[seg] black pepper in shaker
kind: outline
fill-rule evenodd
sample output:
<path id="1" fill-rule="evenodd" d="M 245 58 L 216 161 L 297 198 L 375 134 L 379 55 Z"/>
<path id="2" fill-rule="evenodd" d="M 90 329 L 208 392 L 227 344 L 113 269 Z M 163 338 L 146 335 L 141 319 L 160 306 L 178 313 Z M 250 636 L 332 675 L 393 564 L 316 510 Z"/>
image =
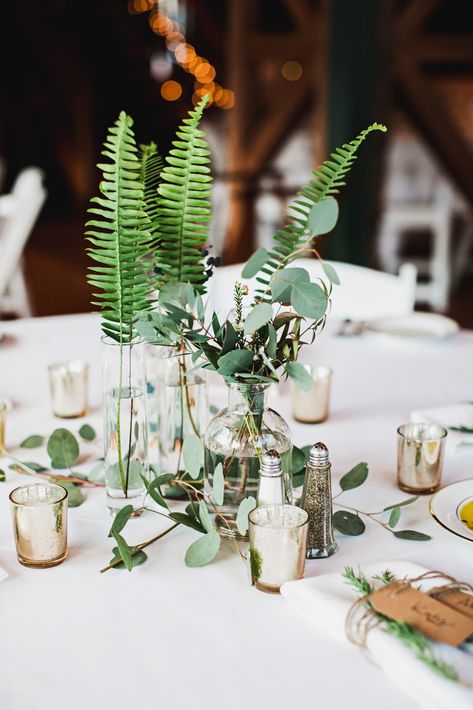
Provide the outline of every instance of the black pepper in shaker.
<path id="1" fill-rule="evenodd" d="M 309 460 L 307 464 L 301 501 L 301 506 L 309 515 L 309 524 L 307 542 L 307 559 L 312 559 L 328 557 L 338 551 L 338 547 L 333 535 L 332 516 L 331 466 L 327 447 L 322 442 L 318 442 L 310 449 Z"/>

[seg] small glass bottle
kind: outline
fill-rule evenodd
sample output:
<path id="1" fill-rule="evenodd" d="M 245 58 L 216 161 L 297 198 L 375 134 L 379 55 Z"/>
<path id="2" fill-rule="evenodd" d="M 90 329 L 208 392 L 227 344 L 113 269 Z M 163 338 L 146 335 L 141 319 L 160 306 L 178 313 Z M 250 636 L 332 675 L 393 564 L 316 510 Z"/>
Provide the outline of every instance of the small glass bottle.
<path id="1" fill-rule="evenodd" d="M 339 550 L 333 536 L 332 515 L 331 467 L 328 448 L 322 442 L 318 442 L 310 449 L 309 458 L 306 470 L 301 502 L 301 506 L 309 515 L 309 525 L 307 541 L 307 559 L 312 559 L 329 557 Z"/>
<path id="2" fill-rule="evenodd" d="M 283 476 L 281 458 L 279 454 L 276 450 L 272 449 L 263 454 L 261 467 L 260 467 L 257 497 L 257 507 L 275 505 L 282 505 L 284 502 L 284 493 Z"/>

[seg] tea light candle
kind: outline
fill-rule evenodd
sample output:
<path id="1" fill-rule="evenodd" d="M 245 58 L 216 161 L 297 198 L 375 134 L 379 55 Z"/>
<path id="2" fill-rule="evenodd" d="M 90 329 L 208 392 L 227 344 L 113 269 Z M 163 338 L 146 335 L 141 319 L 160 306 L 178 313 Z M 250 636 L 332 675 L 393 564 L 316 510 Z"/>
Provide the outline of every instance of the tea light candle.
<path id="1" fill-rule="evenodd" d="M 21 486 L 11 491 L 10 498 L 12 508 L 13 526 L 18 559 L 20 563 L 28 567 L 43 568 L 58 565 L 67 558 L 67 505 L 68 493 L 62 486 L 48 483 L 37 483 L 30 485 Z"/>
<path id="2" fill-rule="evenodd" d="M 88 408 L 88 365 L 79 360 L 74 360 L 66 363 L 54 364 L 49 366 L 49 372 L 52 407 L 55 416 L 63 418 L 72 418 L 84 416 L 87 412 Z"/>
<path id="3" fill-rule="evenodd" d="M 306 554 L 308 523 L 308 516 L 307 512 L 295 506 L 287 505 L 272 505 L 255 508 L 249 515 L 249 548 L 248 552 L 253 583 L 259 590 L 267 592 L 278 593 L 285 582 L 302 578 L 304 574 Z"/>
<path id="4" fill-rule="evenodd" d="M 419 423 L 409 423 L 399 427 L 397 431 L 398 435 L 398 459 L 397 464 L 398 486 L 403 491 L 416 494 L 427 494 L 436 491 L 440 486 L 445 440 L 447 436 L 447 430 L 437 424 Z"/>
<path id="5" fill-rule="evenodd" d="M 311 376 L 313 381 L 313 387 L 308 391 L 302 390 L 295 386 L 293 390 L 293 415 L 295 420 L 304 423 L 319 423 L 324 421 L 328 418 L 329 408 L 330 392 L 332 371 L 329 367 L 321 365 L 303 365 Z"/>

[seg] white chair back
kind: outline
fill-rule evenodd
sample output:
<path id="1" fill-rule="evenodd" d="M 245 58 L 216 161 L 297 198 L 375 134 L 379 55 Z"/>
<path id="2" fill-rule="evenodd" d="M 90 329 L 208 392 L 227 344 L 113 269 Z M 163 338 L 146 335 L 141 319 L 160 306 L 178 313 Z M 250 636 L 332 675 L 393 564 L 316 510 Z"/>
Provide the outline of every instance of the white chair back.
<path id="1" fill-rule="evenodd" d="M 398 276 L 355 265 L 338 262 L 330 262 L 337 272 L 341 283 L 333 288 L 330 316 L 341 320 L 347 318 L 358 321 L 386 317 L 406 315 L 412 312 L 414 307 L 417 270 L 412 264 L 404 264 L 401 268 Z M 234 305 L 232 297 L 234 282 L 239 281 L 248 285 L 251 293 L 259 286 L 255 278 L 247 280 L 241 278 L 242 264 L 237 264 L 216 269 L 209 283 L 208 308 L 216 311 L 220 319 L 225 319 Z M 319 260 L 306 258 L 294 261 L 289 266 L 305 268 L 313 280 L 321 278 L 328 282 Z"/>
<path id="2" fill-rule="evenodd" d="M 0 197 L 0 213 L 2 218 L 0 224 L 0 308 L 2 304 L 2 300 L 5 295 L 21 264 L 21 259 L 24 248 L 47 195 L 43 182 L 43 172 L 35 167 L 29 167 L 22 170 L 16 179 L 10 194 Z"/>

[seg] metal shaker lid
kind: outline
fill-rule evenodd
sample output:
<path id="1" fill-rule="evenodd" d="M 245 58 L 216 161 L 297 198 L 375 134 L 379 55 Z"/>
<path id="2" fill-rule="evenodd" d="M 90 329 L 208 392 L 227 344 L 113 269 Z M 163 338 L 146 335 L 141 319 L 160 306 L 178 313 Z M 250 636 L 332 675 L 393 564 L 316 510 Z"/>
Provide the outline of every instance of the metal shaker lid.
<path id="1" fill-rule="evenodd" d="M 328 463 L 329 459 L 329 452 L 327 446 L 322 442 L 317 442 L 311 447 L 309 454 L 309 462 L 313 465 L 320 465 Z"/>
<path id="2" fill-rule="evenodd" d="M 281 459 L 279 453 L 275 450 L 269 450 L 263 454 L 261 467 L 260 474 L 264 476 L 279 476 L 281 473 Z"/>

